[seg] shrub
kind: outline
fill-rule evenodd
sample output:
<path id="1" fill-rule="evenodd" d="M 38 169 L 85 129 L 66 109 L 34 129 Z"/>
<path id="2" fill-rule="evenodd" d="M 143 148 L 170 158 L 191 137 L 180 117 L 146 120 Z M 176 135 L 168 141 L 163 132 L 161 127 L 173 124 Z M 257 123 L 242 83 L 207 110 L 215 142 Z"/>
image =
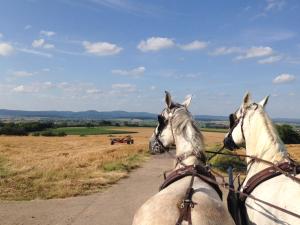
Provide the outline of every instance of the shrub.
<path id="1" fill-rule="evenodd" d="M 62 137 L 68 135 L 63 131 L 61 131 L 57 133 L 56 136 Z"/>
<path id="2" fill-rule="evenodd" d="M 34 132 L 36 133 L 32 133 L 32 136 L 40 136 L 40 133 L 38 132 Z"/>
<path id="3" fill-rule="evenodd" d="M 52 131 L 45 131 L 41 133 L 42 136 L 51 137 L 57 136 L 62 137 L 67 135 L 65 132 L 61 131 L 56 133 Z"/>
<path id="4" fill-rule="evenodd" d="M 26 129 L 18 127 L 10 126 L 5 126 L 0 129 L 0 135 L 13 135 L 22 136 L 26 136 L 29 134 L 24 130 Z"/>
<path id="5" fill-rule="evenodd" d="M 285 124 L 281 125 L 276 125 L 277 130 L 280 137 L 282 141 L 286 144 L 300 144 L 300 134 L 295 131 L 292 126 Z"/>
<path id="6" fill-rule="evenodd" d="M 244 171 L 246 168 L 246 164 L 244 160 L 239 158 L 240 157 L 236 157 L 224 155 L 216 155 L 215 157 L 210 160 L 211 165 L 223 171 L 227 171 L 228 167 L 230 166 L 234 168 L 236 172 L 237 171 Z M 228 150 L 224 150 L 223 153 L 233 154 L 233 152 Z"/>
<path id="7" fill-rule="evenodd" d="M 51 131 L 45 131 L 40 134 L 43 136 L 48 136 L 46 137 L 56 136 L 55 133 L 54 133 Z"/>

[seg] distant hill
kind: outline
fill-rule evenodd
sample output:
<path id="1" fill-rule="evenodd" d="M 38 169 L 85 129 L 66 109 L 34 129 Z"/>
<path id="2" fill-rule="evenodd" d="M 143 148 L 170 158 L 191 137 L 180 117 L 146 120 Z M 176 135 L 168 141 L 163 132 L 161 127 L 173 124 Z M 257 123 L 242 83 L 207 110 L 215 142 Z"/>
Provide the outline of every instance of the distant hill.
<path id="1" fill-rule="evenodd" d="M 99 111 L 93 110 L 76 112 L 70 111 L 30 111 L 16 110 L 0 109 L 0 118 L 13 118 L 11 119 L 20 118 L 30 118 L 53 119 L 59 119 L 66 120 L 70 119 L 83 120 L 98 120 L 121 119 L 152 119 L 156 120 L 157 114 L 150 113 L 144 112 L 137 112 L 115 111 Z M 193 117 L 197 120 L 206 121 L 227 121 L 229 116 L 223 116 L 201 115 L 196 115 Z M 275 118 L 274 121 L 281 123 L 295 123 L 300 124 L 300 119 L 280 118 Z"/>
<path id="2" fill-rule="evenodd" d="M 291 123 L 300 124 L 300 119 L 290 118 L 273 118 L 272 120 L 277 123 Z"/>
<path id="3" fill-rule="evenodd" d="M 107 111 L 101 112 L 93 110 L 77 112 L 67 111 L 30 111 L 14 110 L 0 109 L 0 118 L 20 118 L 29 117 L 34 118 L 63 119 L 80 119 L 84 120 L 85 119 L 95 120 L 116 119 L 128 118 L 129 119 L 152 119 L 157 118 L 155 114 L 144 112 L 137 112 L 115 111 Z"/>

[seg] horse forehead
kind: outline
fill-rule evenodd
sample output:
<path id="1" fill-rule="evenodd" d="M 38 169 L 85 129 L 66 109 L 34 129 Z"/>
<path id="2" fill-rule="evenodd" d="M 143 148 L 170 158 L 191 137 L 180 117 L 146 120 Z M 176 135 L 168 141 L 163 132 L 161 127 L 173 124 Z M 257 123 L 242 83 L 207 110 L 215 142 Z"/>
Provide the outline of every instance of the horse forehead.
<path id="1" fill-rule="evenodd" d="M 161 114 L 163 116 L 166 118 L 168 115 L 167 109 L 164 109 Z"/>

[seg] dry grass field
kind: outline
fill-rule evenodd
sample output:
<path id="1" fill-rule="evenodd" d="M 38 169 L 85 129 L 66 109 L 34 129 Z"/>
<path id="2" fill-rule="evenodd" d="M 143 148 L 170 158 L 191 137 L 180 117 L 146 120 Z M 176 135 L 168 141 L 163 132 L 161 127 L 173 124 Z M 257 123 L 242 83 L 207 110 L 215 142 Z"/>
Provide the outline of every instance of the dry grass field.
<path id="1" fill-rule="evenodd" d="M 0 199 L 11 200 L 20 200 L 60 198 L 79 195 L 83 195 L 99 191 L 117 181 L 121 178 L 127 176 L 130 170 L 139 166 L 141 162 L 147 158 L 148 138 L 150 137 L 153 130 L 152 128 L 118 128 L 118 130 L 123 129 L 130 131 L 137 131 L 138 133 L 132 134 L 135 141 L 135 145 L 120 144 L 110 145 L 110 138 L 106 135 L 97 135 L 81 137 L 76 135 L 63 137 L 14 137 L 0 136 Z M 204 132 L 205 140 L 207 148 L 212 148 L 223 141 L 224 133 Z M 292 156 L 300 160 L 300 145 L 289 145 L 288 148 Z"/>

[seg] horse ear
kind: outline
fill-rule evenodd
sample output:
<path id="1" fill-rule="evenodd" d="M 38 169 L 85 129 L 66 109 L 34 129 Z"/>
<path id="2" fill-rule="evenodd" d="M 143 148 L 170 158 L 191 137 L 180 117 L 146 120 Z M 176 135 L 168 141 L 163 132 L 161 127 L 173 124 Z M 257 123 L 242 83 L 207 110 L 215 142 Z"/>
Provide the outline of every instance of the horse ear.
<path id="1" fill-rule="evenodd" d="M 259 102 L 259 106 L 260 104 L 264 109 L 265 107 L 268 102 L 269 96 L 266 96 L 264 99 Z"/>
<path id="2" fill-rule="evenodd" d="M 243 107 L 246 107 L 250 105 L 251 101 L 251 94 L 248 92 L 247 91 L 243 99 Z"/>
<path id="3" fill-rule="evenodd" d="M 193 96 L 190 95 L 186 96 L 186 97 L 183 103 L 181 104 L 184 106 L 187 108 L 188 108 L 191 102 L 192 98 L 192 97 Z"/>
<path id="4" fill-rule="evenodd" d="M 165 102 L 167 107 L 170 108 L 171 108 L 172 103 L 172 99 L 170 93 L 167 91 L 165 91 L 165 95 L 166 93 L 165 98 Z"/>

